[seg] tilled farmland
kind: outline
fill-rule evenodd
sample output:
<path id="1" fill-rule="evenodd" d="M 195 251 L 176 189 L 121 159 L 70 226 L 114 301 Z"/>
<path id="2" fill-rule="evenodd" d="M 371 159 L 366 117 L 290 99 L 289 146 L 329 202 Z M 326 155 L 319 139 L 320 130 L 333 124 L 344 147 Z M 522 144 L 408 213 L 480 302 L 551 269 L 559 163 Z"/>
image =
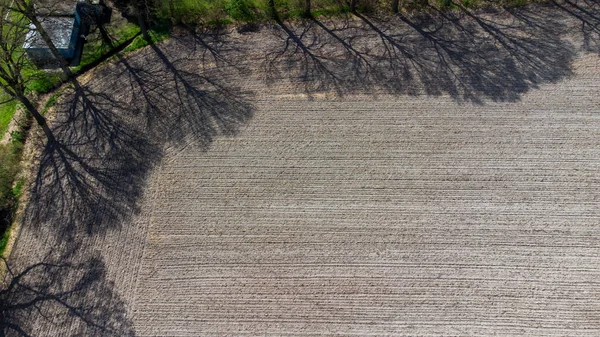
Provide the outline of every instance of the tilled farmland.
<path id="1" fill-rule="evenodd" d="M 600 82 L 599 5 L 581 2 L 472 13 L 466 10 L 430 16 L 382 18 L 360 15 L 342 19 L 249 26 L 238 30 L 176 31 L 171 40 L 116 59 L 79 79 L 80 85 L 66 90 L 50 114 L 58 144 L 41 144 L 29 181 L 30 193 L 19 236 L 9 260 L 13 277 L 8 276 L 2 313 L 7 335 L 60 336 L 222 336 L 477 335 L 596 336 L 600 334 Z"/>

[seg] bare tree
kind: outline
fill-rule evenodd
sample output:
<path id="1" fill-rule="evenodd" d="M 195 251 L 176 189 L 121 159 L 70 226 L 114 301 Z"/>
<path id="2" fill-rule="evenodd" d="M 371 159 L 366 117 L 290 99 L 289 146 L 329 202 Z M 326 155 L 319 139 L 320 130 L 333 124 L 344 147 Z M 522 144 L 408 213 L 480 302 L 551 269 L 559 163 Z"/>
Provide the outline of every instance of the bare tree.
<path id="1" fill-rule="evenodd" d="M 0 7 L 0 87 L 6 94 L 22 103 L 42 128 L 47 137 L 50 142 L 54 142 L 54 137 L 45 120 L 36 107 L 25 94 L 26 85 L 28 80 L 23 74 L 23 70 L 30 65 L 29 60 L 22 49 L 22 45 L 26 40 L 28 29 L 28 23 L 26 18 L 15 13 L 11 13 L 9 9 L 5 7 Z"/>

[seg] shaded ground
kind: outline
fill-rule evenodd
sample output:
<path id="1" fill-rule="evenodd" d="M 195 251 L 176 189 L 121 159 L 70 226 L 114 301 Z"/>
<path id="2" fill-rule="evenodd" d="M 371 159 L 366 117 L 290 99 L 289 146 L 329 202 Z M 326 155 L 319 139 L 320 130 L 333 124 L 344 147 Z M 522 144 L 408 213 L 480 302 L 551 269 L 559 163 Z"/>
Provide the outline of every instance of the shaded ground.
<path id="1" fill-rule="evenodd" d="M 536 334 L 599 334 L 598 271 L 598 154 L 599 5 L 582 1 L 488 13 L 460 12 L 419 17 L 378 18 L 356 15 L 344 21 L 281 22 L 254 32 L 183 32 L 167 43 L 152 46 L 97 71 L 56 106 L 53 128 L 59 143 L 45 146 L 32 180 L 32 193 L 2 296 L 1 321 L 8 335 L 57 336 L 145 336 L 353 334 Z"/>

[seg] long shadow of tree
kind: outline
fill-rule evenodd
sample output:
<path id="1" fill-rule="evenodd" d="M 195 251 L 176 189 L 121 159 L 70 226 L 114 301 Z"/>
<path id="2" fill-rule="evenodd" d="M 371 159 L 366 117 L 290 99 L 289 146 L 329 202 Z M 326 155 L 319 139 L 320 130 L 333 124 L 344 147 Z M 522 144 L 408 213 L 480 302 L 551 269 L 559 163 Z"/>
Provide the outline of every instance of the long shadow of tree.
<path id="1" fill-rule="evenodd" d="M 252 115 L 252 106 L 243 99 L 241 91 L 227 84 L 222 77 L 237 69 L 223 65 L 225 59 L 213 42 L 202 40 L 206 45 L 196 45 L 196 51 L 178 47 L 184 45 L 190 48 L 192 39 L 197 42 L 201 37 L 190 35 L 171 41 L 173 53 L 168 55 L 158 46 L 154 45 L 132 57 L 119 59 L 115 64 L 98 71 L 93 80 L 85 84 L 75 83 L 56 106 L 56 119 L 51 126 L 57 142 L 47 144 L 39 158 L 39 165 L 25 213 L 24 223 L 35 231 L 54 237 L 49 241 L 60 245 L 47 248 L 53 249 L 53 263 L 45 261 L 15 272 L 2 294 L 6 297 L 2 311 L 4 332 L 10 331 L 28 336 L 30 317 L 44 317 L 52 324 L 69 324 L 74 321 L 81 321 L 87 332 L 78 334 L 82 336 L 102 335 L 121 336 L 133 335 L 133 328 L 114 324 L 125 311 L 122 301 L 106 303 L 100 295 L 95 298 L 95 291 L 107 291 L 108 299 L 113 297 L 109 291 L 110 283 L 104 276 L 104 267 L 100 257 L 90 258 L 85 252 L 99 234 L 124 227 L 140 207 L 139 203 L 151 171 L 160 161 L 166 151 L 193 145 L 205 150 L 216 136 L 235 133 Z M 28 264 L 17 260 L 19 267 Z M 213 56 L 210 61 L 206 53 Z"/>
<path id="2" fill-rule="evenodd" d="M 593 52 L 600 52 L 600 2 L 593 0 L 565 0 L 561 1 L 551 1 L 554 5 L 568 15 L 574 18 L 580 26 L 579 30 L 582 36 L 583 46 L 585 50 Z M 518 13 L 517 11 L 513 10 L 513 12 Z"/>
<path id="3" fill-rule="evenodd" d="M 47 145 L 40 157 L 40 166 L 33 188 L 32 199 L 26 213 L 28 223 L 53 226 L 57 235 L 68 238 L 82 228 L 91 234 L 122 224 L 139 209 L 137 203 L 144 189 L 148 172 L 161 160 L 165 148 L 194 144 L 206 149 L 217 135 L 232 134 L 252 115 L 252 107 L 241 98 L 240 91 L 222 84 L 215 64 L 207 65 L 205 70 L 198 69 L 200 54 L 189 53 L 172 61 L 157 45 L 153 45 L 136 59 L 121 58 L 117 65 L 118 76 L 106 75 L 112 83 L 100 91 L 91 86 L 80 85 L 73 89 L 57 108 L 58 118 L 52 127 L 58 142 Z"/>
<path id="4" fill-rule="evenodd" d="M 223 54 L 198 35 L 188 35 L 172 41 L 182 52 L 171 59 L 157 45 L 152 45 L 148 52 L 155 59 L 150 69 L 148 63 L 138 63 L 122 58 L 119 63 L 125 70 L 129 79 L 129 88 L 133 96 L 137 98 L 131 107 L 142 115 L 153 139 L 160 139 L 171 146 L 180 146 L 192 143 L 205 148 L 211 143 L 216 135 L 228 135 L 235 134 L 240 126 L 252 116 L 252 107 L 244 101 L 243 94 L 239 88 L 233 88 L 224 83 L 223 77 L 241 71 L 227 61 Z"/>
<path id="5" fill-rule="evenodd" d="M 326 44 L 320 41 L 320 36 L 313 34 L 312 27 L 309 25 L 300 26 L 300 31 L 294 30 L 280 20 L 277 21 L 279 29 L 276 33 L 285 42 L 282 50 L 268 51 L 265 56 L 267 80 L 270 83 L 276 82 L 282 77 L 286 75 L 297 81 L 296 83 L 303 83 L 306 93 L 334 90 L 340 93 L 344 91 L 344 74 L 335 70 L 337 61 L 334 57 L 325 57 L 326 52 L 324 51 Z"/>
<path id="6" fill-rule="evenodd" d="M 91 233 L 122 223 L 135 211 L 149 171 L 161 159 L 164 149 L 176 144 L 196 144 L 206 148 L 218 134 L 231 134 L 252 115 L 252 109 L 238 89 L 227 84 L 227 76 L 241 72 L 228 57 L 237 51 L 222 32 L 191 33 L 172 41 L 181 52 L 167 55 L 155 44 L 133 58 L 120 58 L 118 64 L 104 75 L 111 80 L 111 85 L 98 88 L 99 84 L 82 85 L 72 89 L 57 108 L 58 118 L 54 125 L 57 143 L 49 144 L 42 153 L 26 221 L 31 224 L 58 226 L 56 235 L 67 236 L 82 228 Z M 326 23 L 315 20 L 290 25 L 277 19 L 276 35 L 283 43 L 279 49 L 266 51 L 267 79 L 291 77 L 309 93 L 332 90 L 340 94 L 369 90 L 379 90 L 396 93 L 443 95 L 479 102 L 485 99 L 500 100 L 516 100 L 526 91 L 541 84 L 557 81 L 571 74 L 570 65 L 574 56 L 571 45 L 562 38 L 567 33 L 563 21 L 565 12 L 580 21 L 586 45 L 591 48 L 597 41 L 599 5 L 595 2 L 566 0 L 549 8 L 536 6 L 479 15 L 459 6 L 459 12 L 443 13 L 432 10 L 432 14 L 409 18 L 401 15 L 387 18 L 373 18 L 357 13 L 347 20 Z"/>
<path id="7" fill-rule="evenodd" d="M 32 198 L 26 213 L 28 223 L 40 226 L 51 226 L 55 234 L 68 240 L 83 229 L 89 234 L 120 224 L 136 210 L 136 201 L 141 195 L 147 173 L 160 158 L 161 150 L 157 144 L 143 134 L 139 128 L 125 120 L 128 113 L 128 107 L 112 98 L 107 93 L 95 93 L 89 88 L 82 86 L 70 93 L 67 100 L 59 107 L 61 115 L 53 127 L 57 142 L 48 144 L 41 155 L 39 167 L 33 188 Z"/>
<path id="8" fill-rule="evenodd" d="M 241 72 L 228 57 L 239 51 L 220 30 L 198 34 L 190 33 L 171 41 L 179 52 L 167 54 L 155 44 L 133 58 L 120 58 L 116 66 L 96 75 L 109 77 L 110 86 L 100 79 L 89 85 L 77 85 L 57 107 L 58 118 L 54 125 L 57 142 L 46 147 L 41 156 L 26 222 L 38 225 L 56 227 L 56 234 L 68 238 L 80 228 L 92 233 L 124 223 L 136 210 L 148 173 L 169 147 L 193 144 L 206 148 L 218 134 L 231 134 L 252 115 L 252 108 L 244 99 L 238 88 L 231 87 L 227 79 Z M 276 35 L 282 42 L 280 48 L 266 52 L 267 78 L 273 81 L 282 77 L 290 77 L 307 92 L 332 91 L 342 94 L 363 90 L 413 94 L 450 95 L 456 98 L 477 102 L 485 100 L 515 100 L 528 90 L 541 84 L 557 81 L 571 74 L 572 46 L 565 39 L 564 12 L 581 20 L 586 43 L 592 46 L 598 27 L 598 4 L 585 5 L 567 0 L 564 4 L 552 5 L 564 11 L 549 10 L 538 6 L 479 15 L 459 6 L 460 10 L 452 13 L 436 13 L 410 18 L 402 15 L 380 19 L 356 13 L 346 20 L 325 23 L 315 20 L 290 25 L 277 19 Z"/>
<path id="9" fill-rule="evenodd" d="M 6 285 L 0 292 L 0 336 L 33 336 L 35 332 L 30 330 L 30 321 L 37 317 L 48 321 L 49 325 L 64 331 L 65 326 L 69 326 L 69 336 L 135 336 L 132 323 L 126 316 L 123 302 L 113 290 L 112 282 L 106 280 L 105 264 L 100 256 L 91 256 L 85 262 L 73 263 L 48 258 L 19 270 L 15 270 L 7 263 L 7 272 Z"/>
<path id="10" fill-rule="evenodd" d="M 406 94 L 449 95 L 459 100 L 481 102 L 485 100 L 512 101 L 519 99 L 522 94 L 545 83 L 551 83 L 572 75 L 571 64 L 575 55 L 573 46 L 563 38 L 568 31 L 559 12 L 538 7 L 521 8 L 516 15 L 515 10 L 499 10 L 479 15 L 458 5 L 459 10 L 445 13 L 431 8 L 430 13 L 413 17 L 401 15 L 386 17 L 372 17 L 357 13 L 343 22 L 322 22 L 315 20 L 298 23 L 293 26 L 278 22 L 276 34 L 283 42 L 278 49 L 267 52 L 266 68 L 275 80 L 284 72 L 307 91 L 327 90 L 333 88 L 340 94 L 360 91 L 400 93 Z"/>

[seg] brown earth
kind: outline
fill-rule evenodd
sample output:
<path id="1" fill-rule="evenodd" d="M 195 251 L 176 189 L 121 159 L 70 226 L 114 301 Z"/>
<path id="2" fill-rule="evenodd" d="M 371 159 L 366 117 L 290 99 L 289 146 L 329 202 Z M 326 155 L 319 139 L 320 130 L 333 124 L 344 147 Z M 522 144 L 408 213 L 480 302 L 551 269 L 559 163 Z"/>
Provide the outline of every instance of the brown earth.
<path id="1" fill-rule="evenodd" d="M 492 13 L 458 12 L 443 16 L 380 19 L 355 16 L 347 20 L 281 24 L 244 31 L 181 33 L 166 43 L 144 49 L 94 72 L 56 106 L 53 128 L 59 144 L 45 147 L 31 179 L 31 197 L 11 259 L 13 277 L 3 295 L 2 320 L 10 337 L 20 331 L 35 336 L 384 335 L 562 335 L 597 336 L 600 332 L 600 169 L 600 110 L 599 5 L 581 1 Z"/>

